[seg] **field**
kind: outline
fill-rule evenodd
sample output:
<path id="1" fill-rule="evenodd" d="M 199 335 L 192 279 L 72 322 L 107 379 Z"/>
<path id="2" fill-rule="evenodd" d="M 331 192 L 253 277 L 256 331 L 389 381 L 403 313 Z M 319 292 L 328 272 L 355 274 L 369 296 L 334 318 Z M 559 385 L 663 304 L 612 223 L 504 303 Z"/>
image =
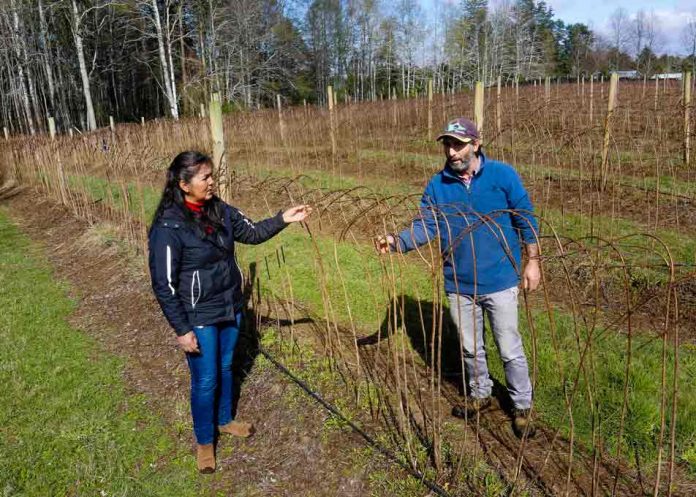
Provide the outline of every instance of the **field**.
<path id="1" fill-rule="evenodd" d="M 489 354 L 499 407 L 466 423 L 449 415 L 453 403 L 462 402 L 463 380 L 458 342 L 448 318 L 438 247 L 426 246 L 416 253 L 378 257 L 371 244 L 374 236 L 403 229 L 416 215 L 426 180 L 443 166 L 442 154 L 433 137 L 449 117 L 474 114 L 474 93 L 435 95 L 431 103 L 427 98 L 338 104 L 333 111 L 309 106 L 224 115 L 226 169 L 218 175 L 230 202 L 259 220 L 297 202 L 310 203 L 316 211 L 305 226 L 293 226 L 265 245 L 242 249 L 239 262 L 249 281 L 249 314 L 261 351 L 281 363 L 342 414 L 327 418 L 327 428 L 350 432 L 348 421 L 362 428 L 377 446 L 448 495 L 594 495 L 691 495 L 696 485 L 696 398 L 693 393 L 696 360 L 696 169 L 685 161 L 684 111 L 681 86 L 671 81 L 655 86 L 620 82 L 616 110 L 607 118 L 608 84 L 531 86 L 486 89 L 483 134 L 486 155 L 514 164 L 528 188 L 541 226 L 543 288 L 521 298 L 522 327 L 535 385 L 535 411 L 541 425 L 535 438 L 518 441 L 511 432 L 502 365 L 494 353 Z M 212 150 L 212 138 L 206 117 L 123 125 L 82 136 L 15 138 L 2 143 L 4 193 L 63 205 L 64 213 L 103 230 L 100 234 L 128 254 L 134 276 L 145 280 L 146 231 L 158 201 L 166 167 L 176 153 L 188 149 Z M 375 476 L 372 489 L 378 495 L 421 495 L 428 490 L 412 482 L 388 488 Z"/>

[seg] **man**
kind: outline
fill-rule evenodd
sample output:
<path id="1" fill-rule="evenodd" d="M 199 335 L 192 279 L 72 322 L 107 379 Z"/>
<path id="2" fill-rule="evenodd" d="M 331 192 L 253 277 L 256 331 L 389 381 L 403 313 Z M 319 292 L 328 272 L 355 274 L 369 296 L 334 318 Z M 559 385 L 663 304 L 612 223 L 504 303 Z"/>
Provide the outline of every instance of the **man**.
<path id="1" fill-rule="evenodd" d="M 473 416 L 491 406 L 492 382 L 489 375 L 483 336 L 484 314 L 488 315 L 494 338 L 503 362 L 508 390 L 513 404 L 513 430 L 518 437 L 534 435 L 534 428 L 531 422 L 532 388 L 518 325 L 518 287 L 521 275 L 523 289 L 533 291 L 538 287 L 540 279 L 539 252 L 537 241 L 537 223 L 532 213 L 533 207 L 518 175 L 511 166 L 485 158 L 476 126 L 469 119 L 459 118 L 448 123 L 446 129 L 436 139 L 442 143 L 446 159 L 445 167 L 432 178 L 425 189 L 421 202 L 421 216 L 412 222 L 410 227 L 395 236 L 389 235 L 377 239 L 377 248 L 381 254 L 393 251 L 405 252 L 439 238 L 443 259 L 445 286 L 452 317 L 460 335 L 471 398 L 465 407 L 456 406 L 452 413 L 461 417 Z M 525 246 L 527 261 L 522 272 L 520 234 Z"/>

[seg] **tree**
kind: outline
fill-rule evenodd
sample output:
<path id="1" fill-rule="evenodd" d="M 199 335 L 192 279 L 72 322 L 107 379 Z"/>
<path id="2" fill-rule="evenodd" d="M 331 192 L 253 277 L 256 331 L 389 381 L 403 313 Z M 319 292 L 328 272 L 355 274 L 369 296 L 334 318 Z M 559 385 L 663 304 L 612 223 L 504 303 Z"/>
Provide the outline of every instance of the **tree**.
<path id="1" fill-rule="evenodd" d="M 594 33 L 584 24 L 580 23 L 576 23 L 566 27 L 566 34 L 562 44 L 562 54 L 563 72 L 574 77 L 589 72 L 589 56 L 592 50 L 595 39 Z"/>
<path id="2" fill-rule="evenodd" d="M 644 10 L 640 10 L 632 21 L 630 26 L 631 28 L 629 38 L 633 46 L 633 54 L 636 59 L 636 64 L 637 68 L 642 74 L 647 75 L 651 72 L 653 59 L 656 40 L 656 27 L 657 21 L 654 13 L 646 14 Z"/>
<path id="3" fill-rule="evenodd" d="M 614 57 L 613 59 L 613 70 L 627 69 L 623 67 L 619 64 L 622 60 L 622 54 L 624 54 L 629 38 L 629 32 L 630 24 L 627 12 L 622 8 L 617 8 L 612 15 L 610 19 L 611 40 Z"/>
<path id="4" fill-rule="evenodd" d="M 691 70 L 694 78 L 696 75 L 696 13 L 688 19 L 687 24 L 684 28 L 682 36 L 686 46 L 691 60 Z"/>

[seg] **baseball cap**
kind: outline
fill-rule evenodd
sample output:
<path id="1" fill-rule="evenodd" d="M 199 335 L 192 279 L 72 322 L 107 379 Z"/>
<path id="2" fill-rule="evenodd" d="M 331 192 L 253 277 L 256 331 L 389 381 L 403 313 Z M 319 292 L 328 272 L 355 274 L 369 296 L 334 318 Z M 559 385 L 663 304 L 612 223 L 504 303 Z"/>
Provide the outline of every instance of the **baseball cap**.
<path id="1" fill-rule="evenodd" d="M 444 130 L 435 140 L 439 141 L 445 137 L 451 137 L 465 143 L 480 139 L 480 137 L 476 125 L 470 120 L 463 117 L 459 117 L 447 123 Z"/>

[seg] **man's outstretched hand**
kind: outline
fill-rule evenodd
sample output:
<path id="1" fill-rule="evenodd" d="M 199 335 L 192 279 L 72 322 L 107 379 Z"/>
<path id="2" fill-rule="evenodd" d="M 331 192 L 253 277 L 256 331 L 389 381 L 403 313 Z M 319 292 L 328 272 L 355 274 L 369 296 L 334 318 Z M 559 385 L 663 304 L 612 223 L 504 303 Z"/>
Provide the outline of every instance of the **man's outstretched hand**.
<path id="1" fill-rule="evenodd" d="M 385 236 L 381 236 L 376 238 L 374 242 L 376 250 L 381 254 L 389 253 L 391 251 L 391 247 L 395 244 L 395 238 L 391 235 L 387 235 Z"/>

